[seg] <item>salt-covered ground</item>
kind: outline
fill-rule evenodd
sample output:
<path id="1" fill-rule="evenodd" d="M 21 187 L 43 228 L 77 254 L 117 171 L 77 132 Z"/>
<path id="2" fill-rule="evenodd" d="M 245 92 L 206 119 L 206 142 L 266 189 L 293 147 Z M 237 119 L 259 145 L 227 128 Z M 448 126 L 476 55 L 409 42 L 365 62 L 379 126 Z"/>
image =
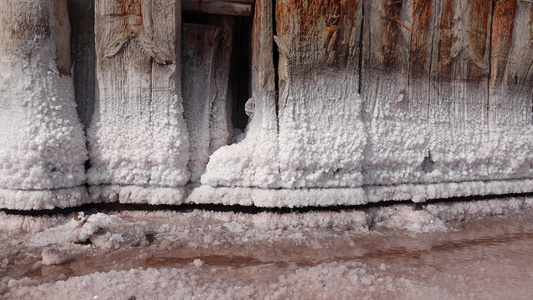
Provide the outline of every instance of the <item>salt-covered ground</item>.
<path id="1" fill-rule="evenodd" d="M 0 211 L 0 295 L 8 299 L 328 299 L 531 299 L 533 290 L 533 197 L 517 197 L 513 198 L 459 202 L 443 202 L 423 205 L 421 210 L 414 210 L 411 204 L 398 204 L 381 207 L 362 207 L 315 211 L 254 211 L 242 212 L 200 209 L 172 211 L 105 210 L 100 213 L 93 209 L 82 214 L 29 216 Z"/>

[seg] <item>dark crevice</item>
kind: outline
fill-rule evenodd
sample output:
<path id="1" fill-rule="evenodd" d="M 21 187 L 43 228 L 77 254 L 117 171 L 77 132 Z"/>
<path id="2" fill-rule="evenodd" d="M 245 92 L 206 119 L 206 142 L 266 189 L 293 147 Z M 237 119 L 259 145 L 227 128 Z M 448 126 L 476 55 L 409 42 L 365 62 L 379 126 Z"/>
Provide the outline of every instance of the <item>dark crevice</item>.
<path id="1" fill-rule="evenodd" d="M 426 173 L 430 173 L 434 171 L 435 167 L 434 166 L 435 162 L 433 160 L 431 156 L 431 152 L 429 150 L 427 156 L 425 156 L 423 161 L 421 165 L 422 170 Z"/>
<path id="2" fill-rule="evenodd" d="M 358 94 L 362 96 L 363 80 L 363 59 L 364 59 L 363 55 L 364 45 L 363 40 L 364 40 L 365 18 L 365 4 L 364 0 L 361 6 L 361 24 L 359 40 L 359 51 L 358 72 L 358 77 L 359 81 L 358 88 Z M 365 110 L 361 110 L 362 112 Z"/>
<path id="3" fill-rule="evenodd" d="M 90 239 L 86 239 L 88 240 L 82 241 L 74 242 L 74 244 L 85 245 L 92 245 L 92 241 Z"/>
<path id="4" fill-rule="evenodd" d="M 275 104 L 276 116 L 279 121 L 279 99 L 280 95 L 279 82 L 280 78 L 279 77 L 279 65 L 280 55 L 279 50 L 276 44 L 272 40 L 273 44 L 272 50 L 273 52 L 273 63 L 275 78 L 274 77 L 275 87 Z M 277 36 L 276 3 L 275 1 L 272 6 L 272 24 L 273 36 Z"/>
<path id="5" fill-rule="evenodd" d="M 156 240 L 156 234 L 154 233 L 147 233 L 145 236 L 146 239 L 150 245 Z"/>
<path id="6" fill-rule="evenodd" d="M 489 17 L 490 26 L 488 34 L 489 44 L 487 52 L 488 52 L 488 71 L 487 90 L 488 100 L 486 111 L 486 119 L 489 126 L 491 125 L 491 105 L 493 96 L 491 92 L 491 86 L 493 69 L 492 62 L 492 40 L 493 30 L 494 12 L 496 4 L 496 1 L 492 1 L 491 6 L 490 19 Z"/>
<path id="7" fill-rule="evenodd" d="M 245 110 L 245 104 L 251 96 L 251 41 L 251 37 L 252 19 L 248 17 L 237 17 L 236 24 L 235 37 L 233 43 L 233 52 L 231 66 L 230 70 L 232 102 L 231 105 L 232 116 L 231 116 L 233 127 L 244 131 L 249 121 L 249 118 Z"/>
<path id="8" fill-rule="evenodd" d="M 371 208 L 387 207 L 400 204 L 414 204 L 409 200 L 403 201 L 382 201 L 374 203 L 369 203 L 361 205 L 310 206 L 302 207 L 277 207 L 273 208 L 265 207 L 234 205 L 212 204 L 194 204 L 172 205 L 129 204 L 115 203 L 110 203 L 88 204 L 76 207 L 60 209 L 58 208 L 51 210 L 33 210 L 27 211 L 0 209 L 3 213 L 14 215 L 42 217 L 42 216 L 63 215 L 67 216 L 82 211 L 87 215 L 94 214 L 99 212 L 108 213 L 126 211 L 170 211 L 182 213 L 187 213 L 195 210 L 199 210 L 215 212 L 228 212 L 249 214 L 268 213 L 284 214 L 299 213 L 326 212 L 335 212 L 365 210 Z M 456 197 L 435 199 L 429 200 L 421 204 L 417 205 L 417 209 L 422 205 L 444 203 L 451 204 L 461 202 L 468 202 L 486 200 L 495 200 L 515 197 L 533 197 L 533 193 L 521 193 L 519 194 L 487 195 L 483 196 Z"/>

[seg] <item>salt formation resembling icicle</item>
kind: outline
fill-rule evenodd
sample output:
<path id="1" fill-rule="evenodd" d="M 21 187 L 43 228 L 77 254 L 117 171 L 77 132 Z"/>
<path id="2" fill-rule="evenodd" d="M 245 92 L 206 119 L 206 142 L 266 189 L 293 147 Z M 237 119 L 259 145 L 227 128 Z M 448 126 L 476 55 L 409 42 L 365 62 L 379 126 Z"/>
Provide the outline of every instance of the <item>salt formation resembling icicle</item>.
<path id="1" fill-rule="evenodd" d="M 2 0 L 0 4 L 0 122 L 2 129 L 0 133 L 0 208 L 23 210 L 73 206 L 83 204 L 88 200 L 85 187 L 79 187 L 86 182 L 84 163 L 88 158 L 82 128 L 76 113 L 72 78 L 70 76 L 70 29 L 66 1 L 38 0 Z"/>
<path id="2" fill-rule="evenodd" d="M 88 172 L 88 181 L 92 186 L 89 190 L 94 201 L 112 201 L 160 204 L 179 204 L 185 195 L 183 187 L 189 179 L 187 165 L 189 158 L 189 143 L 183 113 L 181 94 L 180 59 L 181 1 L 156 0 L 152 1 L 121 1 L 97 0 L 95 4 L 96 18 L 95 34 L 96 38 L 98 94 L 94 117 L 88 130 L 89 152 L 91 166 Z"/>

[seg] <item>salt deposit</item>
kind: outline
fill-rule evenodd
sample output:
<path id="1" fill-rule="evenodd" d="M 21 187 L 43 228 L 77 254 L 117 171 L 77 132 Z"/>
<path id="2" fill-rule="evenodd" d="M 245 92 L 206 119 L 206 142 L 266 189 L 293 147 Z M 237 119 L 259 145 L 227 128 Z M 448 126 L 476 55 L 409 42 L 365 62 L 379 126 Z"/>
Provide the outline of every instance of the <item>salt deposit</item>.
<path id="1" fill-rule="evenodd" d="M 0 81 L 0 123 L 3 128 L 0 133 L 0 206 L 15 209 L 41 209 L 53 207 L 63 207 L 84 204 L 87 200 L 86 191 L 78 187 L 85 183 L 85 175 L 84 164 L 87 159 L 84 134 L 76 112 L 72 79 L 70 75 L 70 50 L 64 36 L 69 34 L 68 16 L 65 11 L 66 3 L 49 1 L 35 6 L 31 2 L 7 1 L 1 5 L 0 20 L 0 67 L 2 74 Z"/>
<path id="2" fill-rule="evenodd" d="M 533 267 L 530 262 L 533 200 L 525 197 L 503 199 L 425 204 L 418 211 L 406 204 L 333 211 L 319 211 L 280 213 L 266 211 L 253 214 L 196 210 L 189 212 L 155 211 L 129 211 L 46 217 L 18 216 L 0 212 L 0 221 L 7 226 L 0 229 L 0 294 L 5 298 L 65 298 L 74 297 L 83 299 L 142 298 L 284 299 L 288 298 L 339 299 L 364 298 L 397 299 L 472 299 L 527 299 L 532 291 L 527 276 Z"/>

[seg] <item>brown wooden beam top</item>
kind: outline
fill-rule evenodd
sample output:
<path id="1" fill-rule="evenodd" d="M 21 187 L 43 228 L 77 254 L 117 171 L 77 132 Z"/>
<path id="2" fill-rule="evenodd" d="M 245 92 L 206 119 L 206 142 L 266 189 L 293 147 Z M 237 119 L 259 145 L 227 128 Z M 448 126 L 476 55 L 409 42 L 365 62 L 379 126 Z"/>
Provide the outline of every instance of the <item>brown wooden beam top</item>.
<path id="1" fill-rule="evenodd" d="M 182 0 L 182 10 L 185 12 L 198 12 L 212 14 L 226 15 L 247 16 L 252 16 L 253 12 L 252 10 L 253 0 Z"/>

